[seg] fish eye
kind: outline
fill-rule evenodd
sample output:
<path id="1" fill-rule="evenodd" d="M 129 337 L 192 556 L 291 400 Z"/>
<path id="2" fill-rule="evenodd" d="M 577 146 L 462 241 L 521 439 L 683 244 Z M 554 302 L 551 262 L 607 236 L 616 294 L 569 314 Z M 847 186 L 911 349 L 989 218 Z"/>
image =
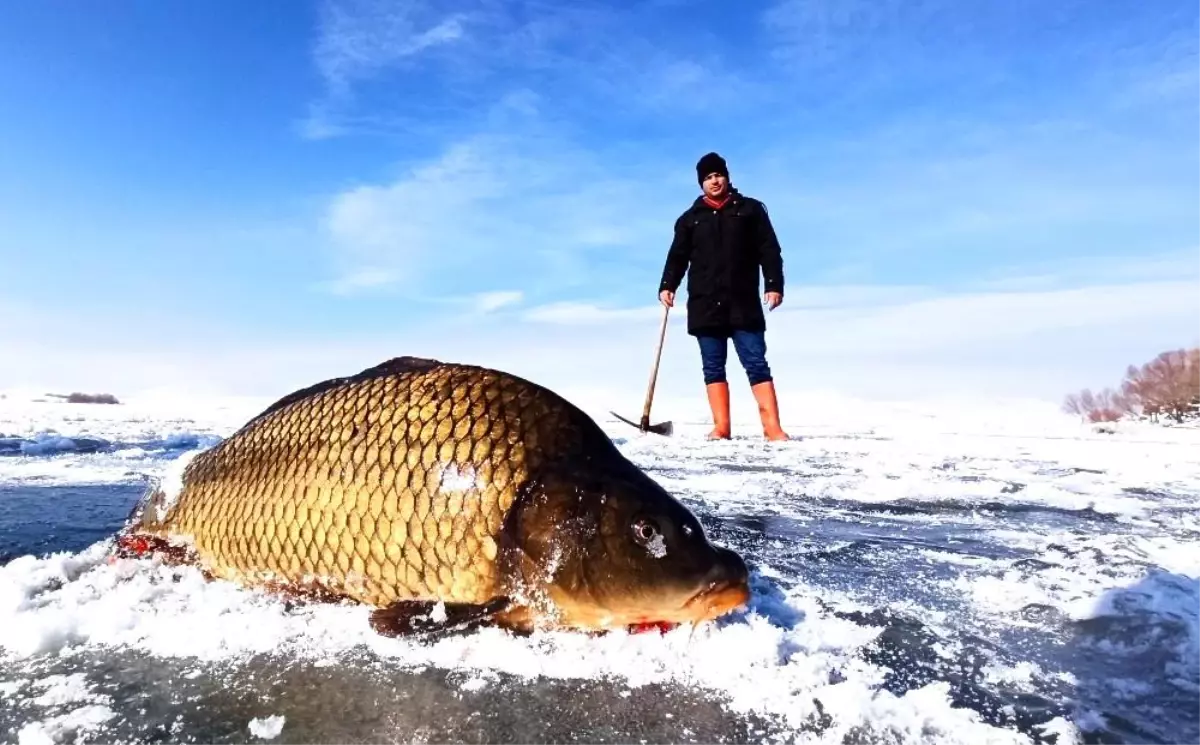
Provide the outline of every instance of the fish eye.
<path id="1" fill-rule="evenodd" d="M 634 535 L 638 542 L 643 544 L 648 543 L 653 540 L 656 536 L 660 535 L 660 531 L 658 527 L 652 520 L 645 518 L 639 518 L 633 522 L 632 527 Z"/>

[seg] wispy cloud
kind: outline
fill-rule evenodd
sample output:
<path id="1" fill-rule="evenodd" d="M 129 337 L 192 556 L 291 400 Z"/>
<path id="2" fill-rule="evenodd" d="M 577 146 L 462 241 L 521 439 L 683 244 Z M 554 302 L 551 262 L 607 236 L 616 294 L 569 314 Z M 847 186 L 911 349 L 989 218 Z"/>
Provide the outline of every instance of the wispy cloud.
<path id="1" fill-rule="evenodd" d="M 471 223 L 476 205 L 504 196 L 502 180 L 503 164 L 484 156 L 485 142 L 471 142 L 455 146 L 436 161 L 416 167 L 409 176 L 390 184 L 358 186 L 332 198 L 326 217 L 326 227 L 334 243 L 342 253 L 351 278 L 363 274 L 361 265 L 383 264 L 386 268 L 369 274 L 390 282 L 424 273 L 426 262 L 433 258 L 449 263 L 471 251 L 472 242 L 486 235 L 486 227 Z"/>
<path id="2" fill-rule="evenodd" d="M 1141 325 L 1164 319 L 1175 319 L 1176 331 L 1183 329 L 1177 323 L 1191 314 L 1200 318 L 1200 300 L 1195 293 L 1195 281 L 1178 280 L 1078 287 L 1061 289 L 949 293 L 907 302 L 866 308 L 859 306 L 806 310 L 780 310 L 778 324 L 787 326 L 801 345 L 816 353 L 920 354 L 970 344 L 990 343 L 1006 339 L 1025 339 L 1041 334 L 1051 334 L 1080 327 L 1099 330 L 1131 324 Z"/>
<path id="3" fill-rule="evenodd" d="M 322 97 L 310 103 L 307 116 L 299 124 L 299 134 L 310 139 L 325 139 L 346 134 L 353 128 L 352 122 L 345 120 L 346 112 L 354 108 L 354 86 L 394 70 L 418 70 L 421 56 L 439 47 L 453 46 L 466 40 L 468 14 L 448 11 L 436 5 L 418 0 L 391 2 L 387 0 L 324 0 L 319 7 L 317 34 L 312 53 L 313 63 L 326 86 Z"/>
<path id="4" fill-rule="evenodd" d="M 420 1 L 387 2 L 380 0 L 336 1 L 321 5 L 319 33 L 314 52 L 315 64 L 328 84 L 339 91 L 356 80 L 374 75 L 432 47 L 460 40 L 464 36 L 463 16 L 458 14 L 440 17 L 438 11 Z"/>
<path id="5" fill-rule="evenodd" d="M 1123 254 L 1109 255 L 1058 257 L 1040 257 L 1022 262 L 991 267 L 966 286 L 974 290 L 986 291 L 1033 290 L 1048 290 L 1091 285 L 1120 285 L 1153 282 L 1200 281 L 1200 244 L 1182 250 L 1143 254 L 1132 257 Z"/>
<path id="6" fill-rule="evenodd" d="M 648 306 L 627 308 L 613 307 L 602 307 L 592 303 L 565 301 L 538 306 L 527 310 L 522 316 L 524 320 L 541 324 L 572 325 L 604 325 L 619 321 L 628 321 L 652 319 L 662 314 L 661 306 Z M 679 316 L 686 314 L 686 309 L 680 308 L 675 315 Z"/>
<path id="7" fill-rule="evenodd" d="M 318 286 L 336 295 L 352 295 L 363 291 L 388 285 L 395 281 L 395 278 L 390 272 L 368 268 L 361 268 L 330 281 L 321 284 Z"/>
<path id="8" fill-rule="evenodd" d="M 396 181 L 355 187 L 330 197 L 323 227 L 335 252 L 334 261 L 342 275 L 336 287 L 356 287 L 350 279 L 367 273 L 414 293 L 422 283 L 454 281 L 459 288 L 482 291 L 498 276 L 520 278 L 522 291 L 534 296 L 547 292 L 566 292 L 573 286 L 593 284 L 605 271 L 588 273 L 577 263 L 589 259 L 592 267 L 607 264 L 609 273 L 646 261 L 658 265 L 670 240 L 669 226 L 682 207 L 668 197 L 669 172 L 665 165 L 658 174 L 650 163 L 629 165 L 632 171 L 609 169 L 606 151 L 589 150 L 565 139 L 537 116 L 536 105 L 526 96 L 502 103 L 485 129 L 454 143 L 432 159 L 412 164 Z M 644 257 L 614 253 L 615 249 L 639 249 L 658 248 Z M 654 278 L 646 278 L 647 293 L 653 295 Z"/>
<path id="9" fill-rule="evenodd" d="M 766 7 L 761 16 L 762 23 L 774 45 L 771 51 L 777 59 L 815 66 L 823 66 L 847 55 L 868 50 L 890 32 L 896 41 L 904 38 L 896 33 L 901 15 L 912 16 L 928 12 L 929 2 L 905 3 L 888 1 L 850 0 L 835 2 L 831 0 L 782 0 Z M 916 39 L 911 39 L 914 46 L 918 43 Z"/>
<path id="10" fill-rule="evenodd" d="M 1148 132 L 1168 132 L 1172 128 L 1181 128 L 1190 133 L 1196 131 L 1195 104 L 1200 86 L 1200 67 L 1197 63 L 1196 41 L 1194 32 L 1189 39 L 1174 41 L 1156 55 L 1151 52 L 1143 52 L 1143 56 L 1154 56 L 1151 61 L 1142 60 L 1115 68 L 1104 68 L 1096 74 L 1095 85 L 1104 87 L 1112 93 L 1106 103 L 1107 109 L 1136 116 L 1148 110 L 1154 110 L 1157 114 L 1154 120 L 1142 122 Z"/>
<path id="11" fill-rule="evenodd" d="M 475 309 L 482 313 L 491 313 L 507 306 L 519 304 L 525 295 L 519 291 L 492 291 L 476 294 L 473 299 Z"/>
<path id="12" fill-rule="evenodd" d="M 589 109 L 601 104 L 614 113 L 693 115 L 719 105 L 742 105 L 769 87 L 736 71 L 711 44 L 719 36 L 693 29 L 691 39 L 675 39 L 660 32 L 678 10 L 659 4 L 620 6 L 589 0 L 557 4 L 536 0 L 458 0 L 447 3 L 408 2 L 390 3 L 380 0 L 324 0 L 312 61 L 327 85 L 326 96 L 312 103 L 298 131 L 314 139 L 366 132 L 425 130 L 432 117 L 439 127 L 452 126 L 455 119 L 472 120 L 477 110 L 491 106 L 517 80 L 536 80 L 539 92 L 575 115 L 585 99 Z M 387 73 L 395 73 L 406 96 L 396 97 L 396 88 L 371 84 Z"/>

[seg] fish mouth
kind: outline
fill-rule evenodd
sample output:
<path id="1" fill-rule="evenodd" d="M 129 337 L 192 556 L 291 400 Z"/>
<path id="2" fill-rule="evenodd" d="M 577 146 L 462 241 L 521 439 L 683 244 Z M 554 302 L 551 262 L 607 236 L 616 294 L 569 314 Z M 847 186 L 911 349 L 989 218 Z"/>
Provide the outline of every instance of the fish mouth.
<path id="1" fill-rule="evenodd" d="M 685 602 L 683 609 L 698 621 L 713 619 L 735 610 L 749 603 L 750 596 L 748 568 L 741 556 L 731 549 L 721 547 L 716 549 L 718 560 L 707 578 L 707 582 Z"/>
<path id="2" fill-rule="evenodd" d="M 726 614 L 748 603 L 750 596 L 748 584 L 742 580 L 729 579 L 711 583 L 694 594 L 684 603 L 684 609 L 697 620 L 709 620 Z"/>
<path id="3" fill-rule="evenodd" d="M 688 598 L 683 604 L 681 613 L 671 613 L 664 617 L 654 616 L 645 616 L 625 625 L 630 633 L 645 633 L 653 631 L 665 633 L 684 623 L 700 623 L 720 617 L 748 603 L 750 596 L 749 586 L 745 580 L 729 579 L 711 582 Z"/>

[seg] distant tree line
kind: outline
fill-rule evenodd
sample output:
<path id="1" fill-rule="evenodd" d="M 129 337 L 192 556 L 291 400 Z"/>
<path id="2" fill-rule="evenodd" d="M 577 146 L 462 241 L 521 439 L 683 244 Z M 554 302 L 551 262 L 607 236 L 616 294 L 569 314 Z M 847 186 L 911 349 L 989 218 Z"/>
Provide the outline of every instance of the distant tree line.
<path id="1" fill-rule="evenodd" d="M 62 394 L 48 393 L 47 396 L 62 399 L 69 403 L 98 404 L 120 404 L 119 400 L 113 395 L 108 393 L 93 394 L 77 392 L 67 394 Z"/>
<path id="2" fill-rule="evenodd" d="M 1111 422 L 1130 417 L 1145 418 L 1155 422 L 1165 419 L 1178 423 L 1200 417 L 1200 348 L 1166 351 L 1140 367 L 1130 365 L 1118 389 L 1106 388 L 1097 393 L 1087 389 L 1067 396 L 1064 402 L 1064 411 L 1077 414 L 1092 422 Z"/>

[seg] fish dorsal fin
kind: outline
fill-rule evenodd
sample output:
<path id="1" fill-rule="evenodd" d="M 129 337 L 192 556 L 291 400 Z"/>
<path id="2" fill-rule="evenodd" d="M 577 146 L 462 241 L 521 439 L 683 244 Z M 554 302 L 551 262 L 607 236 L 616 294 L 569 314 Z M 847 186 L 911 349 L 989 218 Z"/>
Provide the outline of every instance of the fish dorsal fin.
<path id="1" fill-rule="evenodd" d="M 444 363 L 433 359 L 410 356 L 403 356 L 390 359 L 353 375 L 325 380 L 288 394 L 276 401 L 256 416 L 254 420 L 260 419 L 294 402 L 320 393 L 342 384 L 358 382 L 384 376 L 416 372 L 424 372 L 435 368 Z"/>
<path id="2" fill-rule="evenodd" d="M 410 356 L 402 356 L 393 358 L 366 369 L 347 379 L 357 381 L 387 375 L 414 372 L 425 372 L 433 369 L 443 364 L 440 360 Z"/>

